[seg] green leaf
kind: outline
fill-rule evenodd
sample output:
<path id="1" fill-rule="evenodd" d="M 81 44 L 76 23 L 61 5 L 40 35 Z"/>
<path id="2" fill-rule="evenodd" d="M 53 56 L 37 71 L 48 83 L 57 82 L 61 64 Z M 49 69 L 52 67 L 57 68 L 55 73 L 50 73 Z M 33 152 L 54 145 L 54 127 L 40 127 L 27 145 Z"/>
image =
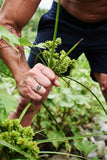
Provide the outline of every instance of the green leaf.
<path id="1" fill-rule="evenodd" d="M 97 157 L 93 158 L 90 160 L 101 160 Z"/>
<path id="2" fill-rule="evenodd" d="M 97 145 L 91 143 L 90 141 L 86 140 L 82 142 L 80 141 L 76 141 L 75 143 L 75 147 L 81 151 L 83 151 L 83 152 L 85 155 L 86 156 L 92 151 L 96 150 L 97 149 Z"/>
<path id="3" fill-rule="evenodd" d="M 1 26 L 0 27 L 0 39 L 3 38 L 5 39 L 16 49 L 15 45 L 20 45 L 19 41 L 17 40 L 19 39 L 15 34 L 11 34 L 5 27 Z"/>
<path id="4" fill-rule="evenodd" d="M 28 40 L 22 37 L 22 38 L 19 39 L 20 46 L 32 46 L 31 42 Z"/>
<path id="5" fill-rule="evenodd" d="M 7 36 L 9 33 L 9 31 L 4 27 L 0 25 L 0 38 L 3 36 Z"/>
<path id="6" fill-rule="evenodd" d="M 16 98 L 10 95 L 6 92 L 1 89 L 0 90 L 0 96 L 2 104 L 1 107 L 5 107 L 7 113 L 8 115 L 11 111 L 15 110 L 16 106 L 17 106 L 17 102 Z"/>
<path id="7" fill-rule="evenodd" d="M 61 107 L 71 108 L 73 105 L 72 103 L 67 101 L 66 99 L 62 99 L 59 104 Z"/>
<path id="8" fill-rule="evenodd" d="M 55 141 L 63 141 L 77 139 L 82 139 L 86 137 L 90 137 L 99 135 L 103 135 L 107 133 L 97 133 L 95 134 L 86 135 L 78 136 L 68 137 L 54 138 L 49 139 L 39 140 L 35 141 L 39 144 L 41 143 L 45 143 Z"/>
<path id="9" fill-rule="evenodd" d="M 5 106 L 0 98 L 0 126 L 2 122 L 2 121 L 7 118 L 8 115 L 7 114 Z"/>
<path id="10" fill-rule="evenodd" d="M 31 156 L 31 155 L 23 151 L 17 147 L 14 146 L 2 140 L 0 140 L 0 144 L 13 150 L 25 156 L 25 157 L 30 159 L 31 160 L 36 160 L 32 157 Z"/>
<path id="11" fill-rule="evenodd" d="M 50 138 L 59 138 L 63 137 L 62 133 L 60 131 L 54 130 L 56 131 L 49 131 L 48 136 L 47 134 L 48 138 L 52 139 Z M 52 141 L 53 145 L 57 148 L 59 147 L 59 145 L 63 142 L 59 141 Z"/>
<path id="12" fill-rule="evenodd" d="M 19 44 L 18 38 L 19 39 L 15 34 L 11 34 L 5 27 L 1 26 L 0 27 L 0 38 L 3 37 L 7 39 L 10 43 L 11 45 L 18 44 Z"/>
<path id="13" fill-rule="evenodd" d="M 36 47 L 44 49 L 46 49 L 45 43 L 38 43 L 40 44 L 36 44 Z"/>

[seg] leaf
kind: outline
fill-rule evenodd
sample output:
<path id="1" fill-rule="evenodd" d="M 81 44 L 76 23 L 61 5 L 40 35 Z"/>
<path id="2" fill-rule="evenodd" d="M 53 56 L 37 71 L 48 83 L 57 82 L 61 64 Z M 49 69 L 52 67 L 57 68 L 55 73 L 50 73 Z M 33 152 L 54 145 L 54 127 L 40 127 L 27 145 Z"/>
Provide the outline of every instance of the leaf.
<path id="1" fill-rule="evenodd" d="M 19 40 L 18 42 L 18 37 L 16 35 L 9 33 L 5 36 L 3 34 L 2 37 L 6 39 L 13 47 L 16 45 L 20 45 Z"/>
<path id="2" fill-rule="evenodd" d="M 0 140 L 0 144 L 13 150 L 23 155 L 27 158 L 31 159 L 32 160 L 36 160 L 32 157 L 31 156 L 31 155 L 25 152 L 20 149 L 18 148 L 20 147 L 16 147 L 2 140 Z"/>
<path id="3" fill-rule="evenodd" d="M 59 131 L 49 131 L 48 136 L 47 134 L 48 138 L 52 139 L 50 138 L 61 138 L 63 136 L 61 132 Z M 53 144 L 56 148 L 60 147 L 58 146 L 63 142 L 59 141 L 52 141 Z"/>
<path id="4" fill-rule="evenodd" d="M 28 40 L 22 37 L 22 38 L 19 39 L 20 46 L 32 46 L 31 42 Z"/>
<path id="5" fill-rule="evenodd" d="M 1 26 L 0 27 L 0 39 L 3 37 L 5 39 L 16 49 L 15 45 L 20 45 L 19 41 L 17 40 L 19 39 L 15 34 L 11 34 L 5 27 Z"/>
<path id="6" fill-rule="evenodd" d="M 0 25 L 0 40 L 2 36 L 5 36 L 9 34 L 9 31 L 4 27 Z"/>
<path id="7" fill-rule="evenodd" d="M 90 160 L 101 160 L 97 157 L 93 158 Z"/>
<path id="8" fill-rule="evenodd" d="M 86 156 L 92 151 L 96 150 L 97 149 L 97 145 L 91 143 L 90 141 L 86 140 L 82 142 L 80 141 L 76 141 L 75 143 L 75 147 L 81 151 L 83 151 L 83 152 L 85 155 Z"/>
<path id="9" fill-rule="evenodd" d="M 73 103 L 69 102 L 65 99 L 62 99 L 59 103 L 60 106 L 62 107 L 71 108 L 73 105 Z"/>
<path id="10" fill-rule="evenodd" d="M 36 45 L 36 47 L 44 49 L 46 49 L 46 48 L 44 43 L 40 43 Z"/>
<path id="11" fill-rule="evenodd" d="M 17 106 L 17 102 L 16 98 L 10 95 L 6 92 L 1 89 L 0 90 L 0 96 L 2 104 L 1 107 L 5 107 L 7 113 L 8 115 L 11 111 L 15 110 L 16 106 Z"/>
<path id="12" fill-rule="evenodd" d="M 2 121 L 7 118 L 7 114 L 5 106 L 0 98 L 0 126 L 2 122 Z"/>

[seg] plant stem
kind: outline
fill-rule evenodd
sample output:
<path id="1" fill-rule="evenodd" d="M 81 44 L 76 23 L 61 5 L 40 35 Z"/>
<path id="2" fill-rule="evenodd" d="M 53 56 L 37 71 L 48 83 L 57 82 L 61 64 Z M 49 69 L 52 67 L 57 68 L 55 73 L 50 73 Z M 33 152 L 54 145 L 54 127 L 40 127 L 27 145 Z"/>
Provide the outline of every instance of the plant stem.
<path id="1" fill-rule="evenodd" d="M 64 78 L 71 80 L 81 85 L 82 86 L 87 89 L 96 99 L 98 102 L 100 104 L 103 110 L 107 116 L 107 112 L 103 105 L 99 99 L 89 88 L 83 84 L 77 81 L 78 81 L 68 76 L 66 77 L 64 75 L 63 77 L 61 76 L 61 77 L 67 83 L 66 80 Z M 63 78 L 64 77 L 64 78 Z"/>
<path id="2" fill-rule="evenodd" d="M 37 160 L 30 155 L 31 154 L 24 152 L 26 151 L 20 150 L 22 149 L 9 143 L 3 140 L 0 140 L 0 145 L 4 146 L 19 153 L 23 155 L 25 157 L 31 159 L 29 160 L 33 159 L 31 160 Z M 10 158 L 11 158 L 11 157 L 10 156 Z M 10 159 L 9 158 L 9 160 L 10 160 Z"/>
<path id="3" fill-rule="evenodd" d="M 58 123 L 53 115 L 45 104 L 41 101 L 40 100 L 41 103 L 46 109 L 50 115 L 51 117 L 54 121 L 61 132 L 63 133 L 63 131 L 59 124 Z"/>
<path id="4" fill-rule="evenodd" d="M 58 61 L 58 62 L 54 67 L 53 65 L 52 70 L 54 70 L 56 66 L 57 66 L 63 61 L 65 57 L 69 55 L 77 46 L 83 39 L 84 38 L 81 39 L 68 51 L 62 59 Z"/>
<path id="5" fill-rule="evenodd" d="M 100 135 L 106 135 L 107 133 L 107 132 L 103 133 L 98 133 L 87 135 L 83 135 L 68 137 L 54 138 L 49 139 L 39 140 L 36 141 L 38 144 L 51 142 L 54 141 L 54 142 L 61 141 L 73 140 L 77 139 L 81 139 L 85 138 L 92 137 Z"/>
<path id="6" fill-rule="evenodd" d="M 46 66 L 46 64 L 44 60 L 43 60 L 40 56 L 41 53 L 42 55 L 41 50 L 39 55 L 39 53 L 38 53 L 33 49 L 35 48 L 29 47 L 38 57 L 45 66 Z"/>
<path id="7" fill-rule="evenodd" d="M 66 153 L 59 152 L 47 151 L 40 151 L 40 154 L 48 154 L 46 153 L 51 154 L 66 155 L 71 156 L 84 159 L 89 160 L 85 157 L 84 157 L 77 155 Z"/>
<path id="8" fill-rule="evenodd" d="M 24 117 L 24 116 L 29 108 L 32 104 L 32 100 L 30 100 L 26 107 L 24 109 L 19 118 L 19 122 L 21 123 Z"/>
<path id="9" fill-rule="evenodd" d="M 55 46 L 55 42 L 57 34 L 58 24 L 59 17 L 60 5 L 60 0 L 58 0 L 58 3 L 56 16 L 55 27 L 53 39 L 53 42 L 51 55 L 49 65 L 48 67 L 52 68 L 52 62 L 54 51 Z"/>

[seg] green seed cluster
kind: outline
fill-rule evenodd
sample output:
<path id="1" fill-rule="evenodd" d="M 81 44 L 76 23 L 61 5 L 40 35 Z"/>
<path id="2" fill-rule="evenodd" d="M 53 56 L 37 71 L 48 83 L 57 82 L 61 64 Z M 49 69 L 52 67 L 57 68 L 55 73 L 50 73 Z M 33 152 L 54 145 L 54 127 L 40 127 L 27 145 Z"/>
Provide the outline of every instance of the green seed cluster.
<path id="1" fill-rule="evenodd" d="M 7 142 L 14 146 L 19 148 L 29 154 L 34 158 L 36 159 L 38 158 L 39 150 L 39 149 L 36 142 L 34 141 L 33 140 L 34 133 L 32 128 L 30 126 L 26 127 L 23 128 L 19 123 L 19 120 L 17 119 L 12 120 L 8 119 L 4 121 L 0 127 L 0 139 L 5 141 L 6 142 Z M 9 156 L 12 157 L 15 153 L 15 151 L 11 150 L 11 149 L 4 146 L 0 145 L 0 150 L 3 149 L 7 153 L 8 151 Z M 18 154 L 17 152 L 16 155 Z"/>
<path id="2" fill-rule="evenodd" d="M 52 63 L 51 66 L 53 67 L 51 67 L 54 72 L 58 75 L 60 75 L 66 72 L 68 68 L 69 66 L 69 68 L 73 68 L 75 64 L 75 60 L 73 59 L 72 61 L 70 58 L 64 50 L 61 50 L 59 54 L 58 52 L 57 54 L 56 49 L 57 48 L 59 44 L 60 46 L 62 42 L 61 43 L 61 38 L 57 38 L 55 42 L 55 46 L 53 56 L 51 63 Z M 46 41 L 44 45 L 45 45 L 46 49 L 46 50 L 43 51 L 43 57 L 45 60 L 48 66 L 49 66 L 51 58 L 52 51 L 53 41 Z"/>

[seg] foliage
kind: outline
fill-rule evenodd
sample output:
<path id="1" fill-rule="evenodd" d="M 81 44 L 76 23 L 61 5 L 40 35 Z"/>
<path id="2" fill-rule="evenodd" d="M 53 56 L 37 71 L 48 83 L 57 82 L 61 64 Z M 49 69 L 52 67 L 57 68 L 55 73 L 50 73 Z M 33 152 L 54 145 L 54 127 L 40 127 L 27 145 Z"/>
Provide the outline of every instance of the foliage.
<path id="1" fill-rule="evenodd" d="M 1 146 L 0 144 L 0 149 L 4 150 L 3 151 L 3 156 L 6 156 L 9 160 L 11 157 L 11 159 L 16 157 L 16 159 L 19 158 L 23 158 L 27 157 L 28 159 L 27 155 L 28 153 L 32 158 L 33 156 L 36 160 L 38 158 L 39 150 L 38 146 L 37 148 L 37 143 L 34 141 L 33 140 L 34 133 L 30 126 L 28 127 L 24 127 L 24 128 L 19 124 L 19 120 L 15 119 L 15 120 L 6 119 L 8 120 L 3 121 L 1 125 L 0 126 L 0 140 L 1 140 L 0 142 L 2 142 L 2 140 L 8 143 L 13 146 L 13 149 L 9 148 L 7 148 L 8 146 L 3 145 L 3 142 Z M 22 150 L 27 153 L 27 154 L 23 155 L 19 153 L 19 155 L 14 149 L 14 147 L 19 149 Z"/>
<path id="2" fill-rule="evenodd" d="M 5 77 L 10 76 L 8 77 L 12 77 L 12 74 L 6 65 L 7 64 L 3 64 L 5 63 L 0 59 L 0 76 L 1 76 Z M 0 78 L 0 83 L 2 81 L 1 77 Z"/>
<path id="3" fill-rule="evenodd" d="M 1 99 L 0 100 L 0 119 L 1 117 L 0 122 L 0 126 L 3 120 L 4 122 L 4 118 L 5 120 L 7 118 L 7 114 L 6 109 Z"/>
<path id="4" fill-rule="evenodd" d="M 97 145 L 91 143 L 90 141 L 86 140 L 84 141 L 80 142 L 82 141 L 76 141 L 75 143 L 75 147 L 79 149 L 81 152 L 82 150 L 85 155 L 86 156 L 92 151 L 97 150 L 98 146 L 97 148 Z"/>
<path id="5" fill-rule="evenodd" d="M 53 41 L 47 41 L 44 43 L 41 44 L 44 45 L 40 47 L 44 48 L 43 47 L 46 49 L 42 52 L 44 53 L 41 52 L 41 54 L 42 54 L 46 64 L 48 67 L 50 63 L 51 60 L 51 63 L 52 69 L 55 73 L 56 75 L 60 75 L 66 72 L 68 68 L 69 66 L 69 68 L 73 68 L 75 61 L 76 60 L 72 60 L 68 57 L 68 53 L 67 53 L 63 50 L 60 51 L 60 53 L 57 53 L 55 49 L 59 46 L 57 45 L 61 45 L 61 38 L 56 38 L 55 42 L 55 46 L 53 56 L 52 62 L 51 59 L 51 56 Z"/>
<path id="6" fill-rule="evenodd" d="M 3 0 L 0 0 L 0 8 L 3 2 Z"/>
<path id="7" fill-rule="evenodd" d="M 101 110 L 100 106 L 94 97 L 88 93 L 86 89 L 81 86 L 79 86 L 73 82 L 67 80 L 67 84 L 61 80 L 60 79 L 61 85 L 58 89 L 54 88 L 53 89 L 47 100 L 45 104 L 47 105 L 51 112 L 52 113 L 64 132 L 65 136 L 73 135 L 71 136 L 79 135 L 81 132 L 81 126 L 83 126 L 91 122 L 96 123 L 93 119 L 94 115 L 99 113 L 100 109 Z M 52 138 L 52 137 L 56 138 L 63 137 L 63 135 L 61 131 L 59 131 L 55 123 L 51 118 L 50 120 L 50 116 L 49 112 L 46 112 L 45 108 L 42 108 L 39 113 L 35 116 L 35 120 L 33 124 L 35 126 L 33 126 L 35 130 L 39 129 L 44 129 L 43 135 L 47 138 Z M 87 61 L 83 56 L 81 59 L 80 61 L 76 62 L 77 66 L 77 68 L 72 70 L 70 77 L 71 76 L 72 76 L 81 81 L 85 84 L 97 94 L 100 98 L 101 96 L 101 100 L 105 103 L 103 98 L 102 97 L 98 86 L 89 79 L 89 75 L 87 76 L 89 72 L 89 67 L 87 71 Z M 96 146 L 87 147 L 87 150 L 84 149 L 84 146 L 89 146 L 87 145 L 91 143 L 89 141 L 76 143 L 74 147 L 71 145 L 72 141 L 71 140 L 69 144 L 68 141 L 61 142 L 57 142 L 53 141 L 53 145 L 55 146 L 58 151 L 59 146 L 61 145 L 68 150 L 71 146 L 71 151 L 74 150 L 76 154 L 76 148 L 81 151 L 86 155 L 91 151 L 96 149 Z M 2 33 L 0 35 L 3 40 L 6 39 L 12 46 L 16 48 L 16 45 L 27 46 L 33 47 L 32 43 L 25 38 L 16 38 L 18 37 L 12 35 L 4 29 Z M 52 69 L 58 74 L 59 74 L 63 73 L 58 71 L 67 71 L 60 68 L 60 69 L 56 71 L 56 66 L 60 66 L 60 61 L 63 65 L 60 67 L 65 67 L 66 63 L 62 60 L 68 61 L 66 59 L 68 55 L 69 51 L 67 54 L 63 51 L 61 51 L 58 55 L 55 51 L 55 47 L 54 49 L 52 63 Z M 53 42 L 49 41 L 48 41 L 44 44 L 46 45 L 42 44 L 39 45 L 48 49 L 42 53 L 47 64 L 49 62 L 50 54 L 52 50 L 51 46 L 53 46 Z M 6 111 L 4 106 L 3 108 L 3 103 L 1 103 L 1 110 L 5 119 L 5 115 Z M 9 154 L 14 152 L 9 144 L 6 145 L 9 146 L 10 153 Z M 32 33 L 34 32 L 34 28 L 31 24 L 31 29 Z M 80 64 L 82 64 L 82 68 L 83 74 L 80 70 Z M 13 143 L 14 139 L 9 141 L 10 144 Z M 57 48 L 58 43 L 57 45 L 56 40 L 54 44 Z M 35 23 L 32 21 L 29 23 L 33 24 Z M 29 26 L 26 30 L 27 32 L 30 27 Z M 60 60 L 62 56 L 65 59 Z M 76 72 L 78 68 L 79 72 Z M 67 63 L 67 68 L 69 63 Z M 86 63 L 83 63 L 84 60 Z M 1 29 L 3 29 L 2 27 L 1 25 Z M 6 69 L 7 70 L 5 66 L 4 69 Z M 21 152 L 19 153 L 23 155 Z M 11 136 L 11 132 L 10 135 L 8 136 Z M 20 148 L 23 149 L 23 147 Z M 25 34 L 27 33 L 26 31 Z M 48 62 L 47 60 L 48 57 Z M 71 65 L 71 60 L 70 63 Z M 14 155 L 13 153 L 12 156 Z"/>
<path id="8" fill-rule="evenodd" d="M 70 134 L 76 135 L 80 133 L 80 128 L 78 128 L 84 124 L 85 124 L 89 123 L 96 111 L 97 114 L 98 112 L 94 107 L 94 111 L 91 107 L 92 103 L 89 100 L 89 94 L 87 94 L 87 90 L 83 88 L 80 90 L 81 89 L 76 87 L 77 92 L 74 92 L 74 90 L 72 90 L 73 86 L 70 81 L 67 81 L 67 83 L 63 82 L 63 84 L 61 79 L 61 83 L 63 85 L 59 88 L 55 90 L 55 87 L 54 89 L 48 98 L 46 104 L 47 105 L 51 108 L 51 111 L 57 120 L 58 120 L 61 127 L 64 132 L 65 136 L 67 136 Z M 69 52 L 61 51 L 60 53 L 56 53 L 55 49 L 54 50 L 52 62 L 52 68 L 56 74 L 60 75 L 66 71 L 68 67 L 69 66 L 73 66 L 74 62 L 75 61 L 70 60 L 68 56 Z M 44 134 L 47 135 L 47 138 L 55 137 L 53 138 L 63 137 L 63 136 L 62 132 L 57 130 L 55 126 L 54 121 L 50 120 L 50 116 L 48 112 L 43 115 L 43 113 L 39 115 L 41 116 L 36 118 L 40 122 L 36 124 L 39 125 L 39 129 L 41 128 L 45 128 Z M 50 57 L 52 49 L 53 42 L 51 41 L 47 41 L 44 43 L 38 45 L 43 48 L 48 49 L 42 53 L 47 66 L 50 62 Z M 10 33 L 9 33 L 4 36 L 0 35 L 4 38 L 8 38 L 7 39 L 15 48 L 16 43 L 18 44 L 16 45 L 28 46 L 32 46 L 32 44 L 27 40 L 23 38 L 20 39 L 16 37 L 13 38 L 17 39 L 14 42 L 10 39 L 9 41 Z M 55 48 L 60 44 L 61 44 L 61 39 L 57 38 L 55 42 Z M 57 148 L 63 143 L 61 142 L 54 142 L 53 140 L 53 145 Z M 85 144 L 84 143 L 82 148 L 79 148 L 79 141 L 78 144 L 77 148 L 81 149 L 84 153 L 86 156 L 86 153 L 83 148 Z M 71 145 L 66 141 L 65 146 L 68 150 L 69 149 Z M 93 146 L 87 150 L 87 153 L 92 150 L 93 150 Z M 73 50 L 75 47 L 74 45 Z M 50 131 L 50 132 L 47 131 L 51 130 Z M 72 71 L 71 74 L 72 76 Z"/>
<path id="9" fill-rule="evenodd" d="M 15 110 L 17 103 L 17 102 L 16 98 L 10 95 L 5 91 L 1 89 L 0 90 L 0 127 L 2 123 L 5 119 L 7 119 L 8 116 L 11 111 Z"/>

